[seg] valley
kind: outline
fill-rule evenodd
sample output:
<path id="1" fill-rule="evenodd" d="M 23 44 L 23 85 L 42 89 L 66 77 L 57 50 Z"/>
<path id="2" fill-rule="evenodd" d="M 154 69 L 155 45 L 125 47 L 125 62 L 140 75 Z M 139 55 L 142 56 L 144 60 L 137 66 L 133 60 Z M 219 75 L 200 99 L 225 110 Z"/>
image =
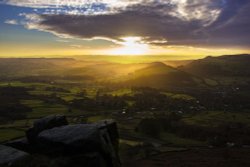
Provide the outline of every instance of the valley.
<path id="1" fill-rule="evenodd" d="M 120 154 L 125 164 L 152 156 L 164 154 L 168 152 L 175 152 L 201 148 L 207 149 L 211 147 L 218 148 L 227 146 L 234 147 L 250 146 L 250 99 L 249 95 L 250 82 L 246 67 L 249 67 L 250 57 L 245 55 L 236 56 L 210 57 L 200 60 L 195 60 L 183 65 L 175 67 L 162 62 L 140 63 L 123 64 L 111 62 L 95 62 L 72 59 L 0 59 L 0 131 L 1 135 L 0 142 L 4 143 L 9 140 L 24 136 L 24 131 L 31 126 L 34 120 L 50 115 L 65 115 L 71 123 L 90 123 L 106 119 L 113 119 L 117 122 L 120 135 Z M 133 159 L 128 158 L 132 153 Z M 214 69 L 213 73 L 210 68 Z"/>

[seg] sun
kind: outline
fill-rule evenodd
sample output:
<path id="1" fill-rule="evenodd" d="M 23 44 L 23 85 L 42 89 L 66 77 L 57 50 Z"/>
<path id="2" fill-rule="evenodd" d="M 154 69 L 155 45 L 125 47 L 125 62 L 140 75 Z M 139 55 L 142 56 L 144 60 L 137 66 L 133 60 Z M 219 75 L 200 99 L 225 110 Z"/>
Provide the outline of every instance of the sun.
<path id="1" fill-rule="evenodd" d="M 141 37 L 123 37 L 121 42 L 119 43 L 123 46 L 121 47 L 110 50 L 110 54 L 115 55 L 142 55 L 147 53 L 149 48 L 147 44 L 142 43 Z"/>

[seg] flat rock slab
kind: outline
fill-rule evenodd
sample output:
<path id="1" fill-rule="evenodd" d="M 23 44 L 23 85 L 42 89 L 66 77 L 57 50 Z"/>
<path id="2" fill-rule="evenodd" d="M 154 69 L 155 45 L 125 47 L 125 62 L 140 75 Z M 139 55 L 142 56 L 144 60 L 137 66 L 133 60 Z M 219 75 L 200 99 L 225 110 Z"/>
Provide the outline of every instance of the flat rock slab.
<path id="1" fill-rule="evenodd" d="M 81 152 L 86 152 L 90 150 L 90 149 L 94 150 L 96 147 L 100 147 L 101 142 L 100 141 L 99 130 L 98 126 L 86 124 L 79 124 L 75 125 L 69 125 L 55 128 L 43 131 L 38 136 L 38 143 L 47 150 L 48 149 L 50 148 L 50 151 L 54 152 L 59 150 L 62 148 L 67 151 L 71 150 L 75 152 L 78 150 L 81 150 Z M 48 148 L 45 147 L 50 147 Z"/>
<path id="2" fill-rule="evenodd" d="M 30 152 L 30 150 L 35 146 L 30 145 L 28 142 L 27 138 L 25 137 L 18 139 L 6 142 L 5 144 L 4 142 L 4 145 L 20 150 L 26 152 Z"/>
<path id="3" fill-rule="evenodd" d="M 61 115 L 53 115 L 49 116 L 39 119 L 34 122 L 33 127 L 40 131 L 47 129 L 48 129 L 61 126 L 66 125 L 68 125 L 68 123 L 65 116 Z"/>
<path id="4" fill-rule="evenodd" d="M 66 117 L 61 115 L 50 115 L 52 116 L 48 116 L 35 121 L 32 128 L 28 129 L 26 132 L 26 136 L 29 142 L 31 143 L 35 143 L 36 141 L 36 139 L 39 133 L 47 129 L 51 129 L 51 128 L 63 126 L 68 124 Z"/>
<path id="5" fill-rule="evenodd" d="M 83 140 L 95 137 L 98 127 L 96 126 L 91 125 L 87 124 L 78 124 L 76 125 L 71 125 L 59 127 L 47 130 L 44 131 L 39 134 L 39 136 L 38 136 L 40 140 L 42 139 L 49 140 L 55 142 L 59 142 L 70 145 L 79 140 Z"/>
<path id="6" fill-rule="evenodd" d="M 110 128 L 108 122 L 105 127 L 104 123 L 100 124 L 82 124 L 70 125 L 53 128 L 54 129 L 45 130 L 39 134 L 37 138 L 37 142 L 40 148 L 44 153 L 49 154 L 53 156 L 62 155 L 70 155 L 70 156 L 78 154 L 82 154 L 92 152 L 97 152 L 101 154 L 104 158 L 107 163 L 107 166 L 112 167 L 116 167 L 120 166 L 120 162 L 119 157 L 116 151 L 116 147 L 113 143 L 110 135 L 109 130 L 112 131 L 112 127 L 116 125 L 110 124 Z"/>
<path id="7" fill-rule="evenodd" d="M 29 159 L 30 155 L 28 153 L 15 149 L 14 148 L 2 145 L 0 145 L 0 166 L 15 166 L 20 165 L 21 167 L 21 164 L 26 165 L 28 164 L 23 164 Z"/>

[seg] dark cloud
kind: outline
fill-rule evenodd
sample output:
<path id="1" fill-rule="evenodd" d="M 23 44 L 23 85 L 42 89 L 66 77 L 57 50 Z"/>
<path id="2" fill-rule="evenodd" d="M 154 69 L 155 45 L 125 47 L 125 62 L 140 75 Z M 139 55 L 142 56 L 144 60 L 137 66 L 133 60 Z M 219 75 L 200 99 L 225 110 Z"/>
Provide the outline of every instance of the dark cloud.
<path id="1" fill-rule="evenodd" d="M 223 9 L 222 13 L 215 23 L 209 27 L 208 28 L 208 32 L 210 36 L 209 38 L 209 42 L 212 43 L 216 43 L 217 45 L 236 46 L 250 47 L 250 16 L 249 18 L 250 12 L 250 2 L 246 0 L 240 0 L 236 1 L 232 0 L 228 0 L 228 2 L 227 6 Z"/>
<path id="2" fill-rule="evenodd" d="M 59 33 L 63 33 L 84 38 L 89 38 L 97 36 L 99 37 L 116 38 L 127 36 L 135 36 L 150 37 L 158 39 L 159 38 L 166 37 L 171 40 L 172 39 L 183 39 L 191 36 L 192 32 L 187 32 L 184 30 L 194 30 L 200 27 L 200 23 L 195 21 L 191 22 L 184 21 L 174 17 L 166 15 L 167 16 L 162 16 L 152 12 L 151 13 L 145 12 L 142 13 L 137 11 L 128 11 L 117 14 L 111 15 L 84 16 L 64 15 L 42 15 L 43 20 L 39 25 L 45 26 L 49 28 L 49 30 L 55 31 Z"/>
<path id="3" fill-rule="evenodd" d="M 237 16 L 238 13 L 241 9 L 242 8 L 249 3 L 249 0 L 236 0 L 238 1 L 232 0 L 224 0 L 221 7 L 222 12 L 221 13 L 217 20 L 211 25 L 214 26 L 218 26 L 223 24 L 235 16 Z"/>
<path id="4" fill-rule="evenodd" d="M 191 12 L 190 15 L 182 15 L 175 10 L 180 10 L 183 8 L 170 4 L 165 3 L 143 4 L 145 5 L 138 4 L 127 8 L 117 13 L 111 13 L 103 15 L 40 15 L 42 21 L 34 22 L 30 22 L 27 24 L 34 24 L 33 27 L 42 30 L 71 36 L 81 38 L 89 38 L 100 37 L 107 38 L 119 41 L 123 36 L 140 36 L 150 43 L 163 45 L 162 41 L 158 43 L 156 41 L 168 40 L 168 42 L 164 44 L 173 45 L 198 45 L 202 46 L 235 45 L 239 45 L 243 47 L 250 47 L 250 21 L 249 17 L 250 13 L 250 2 L 246 0 L 218 0 L 205 7 L 196 0 L 188 0 L 188 3 L 185 7 L 185 12 Z M 214 14 L 218 14 L 218 17 L 214 16 L 213 13 L 204 13 L 210 10 L 214 10 Z M 192 13 L 193 10 L 197 13 Z"/>

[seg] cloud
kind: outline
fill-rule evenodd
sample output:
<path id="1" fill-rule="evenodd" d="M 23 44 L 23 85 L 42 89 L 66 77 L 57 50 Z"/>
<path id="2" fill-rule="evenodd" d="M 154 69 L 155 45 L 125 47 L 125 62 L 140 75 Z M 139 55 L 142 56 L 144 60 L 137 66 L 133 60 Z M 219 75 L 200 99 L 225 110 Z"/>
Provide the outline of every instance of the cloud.
<path id="1" fill-rule="evenodd" d="M 250 21 L 248 16 L 250 15 L 250 2 L 247 0 L 190 0 L 139 0 L 135 1 L 127 0 L 62 0 L 58 1 L 52 0 L 5 0 L 5 3 L 11 5 L 36 8 L 46 8 L 46 10 L 38 10 L 37 14 L 25 14 L 25 27 L 29 29 L 36 29 L 40 31 L 50 32 L 60 37 L 65 38 L 96 39 L 104 39 L 112 41 L 116 43 L 121 43 L 124 37 L 131 36 L 140 37 L 143 43 L 158 45 L 170 45 L 209 46 L 230 46 L 234 45 L 246 47 L 250 46 L 249 36 L 250 32 Z"/>
<path id="2" fill-rule="evenodd" d="M 105 14 L 116 13 L 120 11 L 125 10 L 129 7 L 136 5 L 148 5 L 155 6 L 153 5 L 171 6 L 175 8 L 170 12 L 162 10 L 161 12 L 173 15 L 177 17 L 181 17 L 183 19 L 203 19 L 210 20 L 216 17 L 219 12 L 218 8 L 220 4 L 221 4 L 223 0 L 202 0 L 204 1 L 196 0 L 118 0 L 120 1 L 114 0 L 3 0 L 2 3 L 15 6 L 34 8 L 41 9 L 47 9 L 45 10 L 40 10 L 44 13 L 57 14 L 75 14 L 79 15 L 94 14 Z"/>
<path id="3" fill-rule="evenodd" d="M 215 24 L 211 26 L 209 30 L 209 34 L 211 35 L 210 41 L 213 42 L 218 42 L 216 43 L 220 45 L 235 46 L 245 46 L 250 47 L 250 16 L 249 18 L 250 12 L 250 2 L 245 0 L 246 1 L 242 0 L 235 1 L 231 0 L 230 3 L 231 3 L 228 7 L 223 13 L 223 14 Z M 241 3 L 244 3 L 244 6 L 240 6 Z M 231 7 L 234 6 L 234 8 Z"/>
<path id="4" fill-rule="evenodd" d="M 171 4 L 175 5 L 175 9 L 169 14 L 171 14 L 174 16 L 175 16 L 184 20 L 202 20 L 204 24 L 208 25 L 217 19 L 221 11 L 221 7 L 222 1 L 220 0 L 175 0 L 170 0 L 171 2 Z"/>
<path id="5" fill-rule="evenodd" d="M 33 15 L 32 17 L 28 15 L 28 21 L 26 26 L 30 29 L 37 29 L 43 31 L 51 32 L 59 36 L 80 38 L 84 39 L 89 38 L 103 38 L 112 39 L 118 41 L 123 37 L 130 36 L 138 36 L 142 37 L 147 41 L 162 41 L 162 39 L 174 40 L 178 40 L 185 39 L 191 37 L 195 37 L 194 30 L 199 29 L 202 25 L 202 23 L 198 21 L 185 21 L 175 17 L 167 15 L 162 16 L 156 13 L 150 11 L 152 10 L 146 11 L 146 9 L 142 12 L 136 10 L 130 11 L 126 11 L 116 14 L 105 15 L 87 16 L 81 15 L 77 16 L 73 15 Z M 188 32 L 186 30 L 192 30 Z"/>
<path id="6" fill-rule="evenodd" d="M 18 21 L 16 20 L 7 20 L 3 23 L 14 25 L 18 25 Z"/>
<path id="7" fill-rule="evenodd" d="M 90 4 L 109 4 L 113 6 L 123 6 L 129 4 L 133 4 L 142 2 L 142 0 L 133 1 L 129 0 L 118 0 L 120 1 L 114 0 L 4 0 L 3 3 L 16 6 L 28 7 L 35 8 L 39 7 L 37 8 L 60 7 L 66 6 L 73 7 L 83 7 Z"/>
<path id="8" fill-rule="evenodd" d="M 70 45 L 71 48 L 78 48 L 78 49 L 83 47 L 80 45 Z"/>
<path id="9" fill-rule="evenodd" d="M 9 5 L 23 7 L 34 8 L 38 11 L 45 13 L 56 14 L 60 13 L 61 14 L 89 14 L 87 15 L 98 14 L 111 13 L 116 12 L 127 7 L 128 6 L 135 4 L 139 4 L 143 2 L 145 0 L 130 1 L 132 0 L 118 0 L 120 1 L 114 0 L 3 0 L 2 4 L 7 4 Z"/>
<path id="10" fill-rule="evenodd" d="M 59 42 L 64 43 L 69 43 L 70 41 L 62 39 L 58 39 L 55 41 Z"/>

